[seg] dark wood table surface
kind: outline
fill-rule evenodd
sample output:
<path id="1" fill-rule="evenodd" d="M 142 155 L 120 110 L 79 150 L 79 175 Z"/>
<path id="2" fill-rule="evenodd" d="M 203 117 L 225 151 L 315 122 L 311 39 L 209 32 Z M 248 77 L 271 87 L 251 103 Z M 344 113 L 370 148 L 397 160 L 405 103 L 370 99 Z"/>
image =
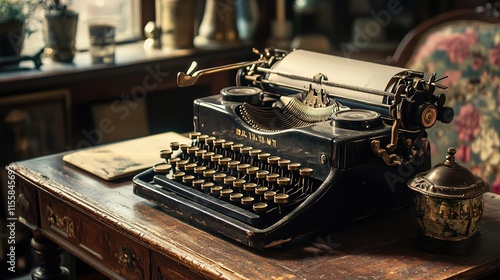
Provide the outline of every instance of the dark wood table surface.
<path id="1" fill-rule="evenodd" d="M 227 279 L 410 279 L 477 278 L 489 275 L 500 270 L 500 195 L 484 193 L 485 205 L 484 214 L 479 225 L 479 235 L 473 251 L 469 254 L 461 255 L 436 254 L 419 249 L 415 244 L 416 222 L 410 210 L 405 209 L 370 218 L 288 246 L 263 250 L 252 249 L 218 236 L 199 230 L 164 213 L 156 205 L 133 194 L 131 177 L 112 182 L 107 182 L 63 162 L 61 154 L 16 162 L 10 166 L 15 172 L 20 195 L 19 202 L 21 213 L 19 220 L 30 227 L 35 233 L 33 244 L 41 251 L 53 252 L 54 247 L 48 246 L 53 242 L 80 258 L 111 278 L 144 279 L 192 279 L 197 277 Z"/>

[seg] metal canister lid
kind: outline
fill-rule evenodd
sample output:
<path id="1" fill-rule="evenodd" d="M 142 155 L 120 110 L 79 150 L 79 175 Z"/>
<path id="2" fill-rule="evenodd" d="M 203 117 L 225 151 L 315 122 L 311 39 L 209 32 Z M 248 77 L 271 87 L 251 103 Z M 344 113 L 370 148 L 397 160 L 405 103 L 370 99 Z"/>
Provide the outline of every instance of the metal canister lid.
<path id="1" fill-rule="evenodd" d="M 478 196 L 488 191 L 490 185 L 481 178 L 473 174 L 466 168 L 458 164 L 455 160 L 456 148 L 449 148 L 445 161 L 436 165 L 428 171 L 417 174 L 413 179 L 408 182 L 408 187 L 413 190 L 433 197 L 457 199 L 466 199 Z"/>

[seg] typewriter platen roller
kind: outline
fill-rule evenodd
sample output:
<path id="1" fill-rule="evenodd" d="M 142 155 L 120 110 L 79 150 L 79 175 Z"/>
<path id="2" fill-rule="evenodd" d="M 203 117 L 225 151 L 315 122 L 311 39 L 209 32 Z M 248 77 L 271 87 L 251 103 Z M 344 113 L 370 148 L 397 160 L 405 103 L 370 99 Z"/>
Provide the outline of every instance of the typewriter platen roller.
<path id="1" fill-rule="evenodd" d="M 223 70 L 238 69 L 236 86 L 221 89 L 219 94 L 194 100 L 194 132 L 190 133 L 192 144 L 179 146 L 174 142 L 162 152 L 163 162 L 134 177 L 134 193 L 158 204 L 169 214 L 210 232 L 220 234 L 252 247 L 269 247 L 406 205 L 411 197 L 405 182 L 417 173 L 430 168 L 430 153 L 425 130 L 433 126 L 436 121 L 449 122 L 454 118 L 452 109 L 445 107 L 445 95 L 433 93 L 436 88 L 444 88 L 434 74 L 424 80 L 424 73 L 301 50 L 287 51 L 267 49 L 263 53 L 253 50 L 259 56 L 256 60 L 197 71 L 195 62 L 186 73 L 178 73 L 178 86 L 193 85 L 200 76 Z"/>

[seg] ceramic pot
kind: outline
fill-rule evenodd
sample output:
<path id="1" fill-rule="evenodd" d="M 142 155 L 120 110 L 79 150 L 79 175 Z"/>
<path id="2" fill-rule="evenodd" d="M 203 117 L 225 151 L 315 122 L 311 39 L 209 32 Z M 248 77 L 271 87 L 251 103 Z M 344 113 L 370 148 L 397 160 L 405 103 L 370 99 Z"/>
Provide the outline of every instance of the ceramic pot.
<path id="1" fill-rule="evenodd" d="M 18 56 L 22 50 L 24 39 L 24 22 L 15 20 L 12 20 L 4 22 L 0 22 L 0 57 L 9 56 Z"/>

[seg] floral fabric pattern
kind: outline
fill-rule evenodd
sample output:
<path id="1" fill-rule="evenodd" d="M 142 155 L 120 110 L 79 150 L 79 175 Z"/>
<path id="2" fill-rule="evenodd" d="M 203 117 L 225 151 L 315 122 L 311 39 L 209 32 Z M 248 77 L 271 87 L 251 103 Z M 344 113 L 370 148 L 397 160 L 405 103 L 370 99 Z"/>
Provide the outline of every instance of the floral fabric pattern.
<path id="1" fill-rule="evenodd" d="M 435 27 L 421 40 L 407 66 L 409 69 L 423 71 L 427 76 L 435 72 L 438 77 L 449 76 L 440 83 L 448 87 L 444 92 L 447 98 L 446 106 L 452 107 L 455 113 L 454 120 L 449 124 L 438 123 L 428 131 L 431 148 L 433 165 L 444 161 L 448 148 L 453 147 L 457 148 L 456 161 L 489 183 L 492 192 L 500 193 L 500 45 L 500 25 L 474 21 L 459 21 Z"/>

